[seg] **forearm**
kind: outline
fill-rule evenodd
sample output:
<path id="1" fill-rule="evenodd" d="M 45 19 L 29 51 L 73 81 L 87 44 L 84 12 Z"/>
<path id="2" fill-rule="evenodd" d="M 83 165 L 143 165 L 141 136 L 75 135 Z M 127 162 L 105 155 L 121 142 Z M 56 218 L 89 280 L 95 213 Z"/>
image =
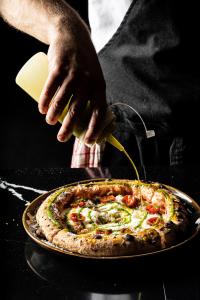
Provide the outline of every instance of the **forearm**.
<path id="1" fill-rule="evenodd" d="M 26 33 L 36 38 L 42 42 L 48 44 L 50 44 L 55 35 L 62 31 L 63 26 L 65 26 L 65 32 L 68 27 L 68 31 L 73 31 L 73 26 L 74 22 L 82 22 L 78 15 L 65 1 L 61 0 L 0 0 L 0 14 L 6 22 L 17 29 Z"/>
<path id="2" fill-rule="evenodd" d="M 101 132 L 101 124 L 105 118 L 106 106 L 106 102 L 105 83 L 97 55 L 91 40 L 88 28 L 76 12 L 62 0 L 0 0 L 0 14 L 10 25 L 28 34 L 49 45 L 48 54 L 48 76 L 40 96 L 39 103 L 39 110 L 42 114 L 46 114 L 46 120 L 48 124 L 56 124 L 60 115 L 71 97 L 69 110 L 57 135 L 59 141 L 67 141 L 72 134 L 75 124 L 81 117 L 83 111 L 87 105 L 89 98 L 92 110 L 90 120 L 88 124 L 88 129 L 85 136 L 85 143 L 92 143 L 97 139 Z"/>

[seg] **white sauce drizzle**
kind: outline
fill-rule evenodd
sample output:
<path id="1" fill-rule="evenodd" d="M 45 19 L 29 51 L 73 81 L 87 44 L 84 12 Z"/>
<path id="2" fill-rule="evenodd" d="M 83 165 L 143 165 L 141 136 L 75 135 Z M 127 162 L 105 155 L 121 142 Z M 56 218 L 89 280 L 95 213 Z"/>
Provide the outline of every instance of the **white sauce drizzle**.
<path id="1" fill-rule="evenodd" d="M 28 205 L 29 203 L 29 201 L 25 200 L 22 194 L 17 191 L 17 189 L 28 190 L 32 191 L 38 194 L 43 194 L 47 192 L 47 191 L 34 188 L 26 186 L 20 185 L 15 184 L 7 182 L 8 181 L 2 180 L 0 177 L 0 188 L 6 190 L 7 190 L 13 195 L 20 200 L 26 202 Z"/>

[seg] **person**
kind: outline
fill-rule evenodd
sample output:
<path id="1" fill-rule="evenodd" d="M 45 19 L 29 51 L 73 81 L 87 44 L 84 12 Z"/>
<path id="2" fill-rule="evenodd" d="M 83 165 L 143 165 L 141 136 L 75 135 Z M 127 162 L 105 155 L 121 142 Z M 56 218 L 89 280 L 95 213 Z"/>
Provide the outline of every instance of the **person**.
<path id="1" fill-rule="evenodd" d="M 1 0 L 0 5 L 1 15 L 9 24 L 49 45 L 48 55 L 49 65 L 49 75 L 41 95 L 39 103 L 39 110 L 42 114 L 46 114 L 46 122 L 52 125 L 56 123 L 61 112 L 73 93 L 73 97 L 69 110 L 59 131 L 57 137 L 59 141 L 66 142 L 72 134 L 73 128 L 77 120 L 81 117 L 81 113 L 88 99 L 91 101 L 92 113 L 84 139 L 84 146 L 76 139 L 72 162 L 72 166 L 85 166 L 91 166 L 116 164 L 123 165 L 126 161 L 108 145 L 102 148 L 95 144 L 88 149 L 87 144 L 93 144 L 99 137 L 107 106 L 111 105 L 116 117 L 116 128 L 114 134 L 124 146 L 129 154 L 141 165 L 158 164 L 174 165 L 199 161 L 199 147 L 197 143 L 199 101 L 200 95 L 199 83 L 200 75 L 199 47 L 194 34 L 199 22 L 195 0 L 189 7 L 186 1 L 181 1 L 181 9 L 178 1 L 164 0 L 139 0 L 101 1 L 89 0 L 89 17 L 91 29 L 91 34 L 83 21 L 75 10 L 63 0 L 58 1 L 48 0 L 37 1 L 31 0 Z M 148 139 L 136 112 L 140 113 L 148 128 L 155 130 L 155 137 Z M 52 104 L 49 103 L 59 86 L 60 88 Z M 126 105 L 117 105 L 118 101 Z M 185 27 L 185 20 L 189 21 Z"/>

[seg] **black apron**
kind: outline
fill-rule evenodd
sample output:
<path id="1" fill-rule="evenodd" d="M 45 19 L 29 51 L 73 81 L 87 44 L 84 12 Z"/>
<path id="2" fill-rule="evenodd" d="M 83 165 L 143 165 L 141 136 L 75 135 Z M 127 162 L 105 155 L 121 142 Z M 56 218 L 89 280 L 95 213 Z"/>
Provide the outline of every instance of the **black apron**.
<path id="1" fill-rule="evenodd" d="M 185 163 L 197 163 L 200 159 L 200 148 L 197 144 L 199 127 L 200 89 L 200 47 L 196 35 L 199 36 L 200 20 L 198 6 L 198 1 L 158 0 L 133 0 L 133 1 L 116 33 L 98 54 L 103 71 L 107 86 L 107 99 L 109 104 L 122 102 L 130 105 L 139 112 L 146 124 L 147 128 L 155 130 L 156 136 L 147 140 L 143 126 L 137 115 L 130 109 L 123 106 L 116 106 L 112 108 L 116 115 L 117 125 L 114 134 L 125 147 L 132 158 L 141 166 L 157 164 L 175 165 Z M 117 151 L 107 144 L 103 161 L 103 165 L 110 166 L 114 164 L 123 165 L 127 163 L 127 159 Z"/>

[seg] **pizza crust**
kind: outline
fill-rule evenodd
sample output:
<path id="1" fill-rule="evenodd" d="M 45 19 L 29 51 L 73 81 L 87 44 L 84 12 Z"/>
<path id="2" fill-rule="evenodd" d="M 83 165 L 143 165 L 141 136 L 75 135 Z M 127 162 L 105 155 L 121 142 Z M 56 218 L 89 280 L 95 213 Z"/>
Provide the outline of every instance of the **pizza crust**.
<path id="1" fill-rule="evenodd" d="M 51 218 L 50 220 L 46 212 L 48 207 L 49 203 L 48 199 L 44 201 L 39 208 L 36 215 L 36 220 L 43 233 L 48 241 L 52 242 L 53 241 L 53 237 L 60 231 L 60 228 L 52 222 Z"/>
<path id="2" fill-rule="evenodd" d="M 188 216 L 186 211 L 177 198 L 172 197 L 175 201 L 174 212 L 173 217 L 175 221 L 167 221 L 161 228 L 141 228 L 130 234 L 121 232 L 117 234 L 106 234 L 96 235 L 95 230 L 84 233 L 78 232 L 74 233 L 69 231 L 63 224 L 63 220 L 54 220 L 49 213 L 49 207 L 53 207 L 57 214 L 61 215 L 63 210 L 70 207 L 78 198 L 85 197 L 91 199 L 97 197 L 102 197 L 110 195 L 134 195 L 139 198 L 141 202 L 145 200 L 145 205 L 151 202 L 155 194 L 159 192 L 159 184 L 147 184 L 143 183 L 142 188 L 137 189 L 138 181 L 126 180 L 117 180 L 110 183 L 109 181 L 92 183 L 63 188 L 50 195 L 40 206 L 36 214 L 36 219 L 38 224 L 48 241 L 57 246 L 68 251 L 90 256 L 110 256 L 135 255 L 143 253 L 151 252 L 168 247 L 176 243 L 179 232 L 187 232 Z M 166 210 L 172 209 L 170 205 Z"/>
<path id="3" fill-rule="evenodd" d="M 77 252 L 81 254 L 93 256 L 113 256 L 130 255 L 134 253 L 137 254 L 155 251 L 161 249 L 161 241 L 160 237 L 153 243 L 150 241 L 145 241 L 140 237 L 134 237 L 134 239 L 130 241 L 127 240 L 125 235 L 114 238 L 110 236 L 105 237 L 101 239 L 96 239 L 91 236 L 78 236 L 74 234 L 68 233 L 65 229 L 58 232 L 54 237 L 52 243 L 64 249 L 68 249 L 72 252 Z"/>

